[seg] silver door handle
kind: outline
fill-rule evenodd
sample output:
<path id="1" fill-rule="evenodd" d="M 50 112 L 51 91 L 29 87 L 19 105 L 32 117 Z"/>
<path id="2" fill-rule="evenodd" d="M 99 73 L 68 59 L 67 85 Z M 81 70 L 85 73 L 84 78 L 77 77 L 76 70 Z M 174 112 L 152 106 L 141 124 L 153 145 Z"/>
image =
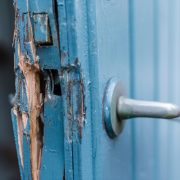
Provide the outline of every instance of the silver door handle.
<path id="1" fill-rule="evenodd" d="M 171 119 L 176 118 L 180 116 L 180 107 L 177 106 L 173 104 L 149 101 L 137 100 L 129 99 L 123 96 L 121 85 L 118 79 L 114 78 L 113 78 L 108 81 L 104 94 L 103 103 L 103 117 L 108 135 L 113 138 L 117 136 L 121 132 L 123 128 L 124 120 L 127 119 L 138 117 L 159 118 L 167 119 Z"/>
<path id="2" fill-rule="evenodd" d="M 157 102 L 151 101 L 146 101 L 129 99 L 122 96 L 120 97 L 119 98 L 117 104 L 117 114 L 119 119 L 126 119 L 138 117 L 160 118 L 169 119 L 175 118 L 180 116 L 180 108 L 174 104 Z"/>

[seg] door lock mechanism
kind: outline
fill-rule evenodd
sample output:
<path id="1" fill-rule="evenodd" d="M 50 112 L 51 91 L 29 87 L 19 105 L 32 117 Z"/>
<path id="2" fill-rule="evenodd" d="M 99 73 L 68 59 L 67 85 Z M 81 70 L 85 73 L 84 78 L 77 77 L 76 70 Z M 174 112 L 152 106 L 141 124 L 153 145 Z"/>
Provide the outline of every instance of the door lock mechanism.
<path id="1" fill-rule="evenodd" d="M 122 88 L 120 81 L 116 78 L 111 78 L 108 82 L 104 93 L 103 104 L 103 117 L 108 135 L 112 138 L 118 136 L 121 132 L 123 128 L 124 120 L 131 119 L 129 118 L 141 117 L 156 118 L 171 119 L 176 118 L 180 116 L 180 107 L 177 106 L 173 104 L 167 103 L 149 101 L 137 100 L 127 98 L 123 95 Z"/>

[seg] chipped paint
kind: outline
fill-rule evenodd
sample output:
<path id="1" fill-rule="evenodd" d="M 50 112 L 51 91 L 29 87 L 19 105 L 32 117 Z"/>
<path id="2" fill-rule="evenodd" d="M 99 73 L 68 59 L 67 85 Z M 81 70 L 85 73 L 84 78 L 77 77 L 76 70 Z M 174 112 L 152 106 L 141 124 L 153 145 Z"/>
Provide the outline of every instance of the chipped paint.
<path id="1" fill-rule="evenodd" d="M 17 121 L 17 128 L 18 128 L 17 130 L 18 134 L 16 135 L 18 135 L 18 139 L 19 153 L 22 167 L 24 167 L 24 163 L 23 152 L 23 124 L 21 112 L 16 108 L 14 108 L 13 111 L 14 115 L 15 114 Z"/>
<path id="2" fill-rule="evenodd" d="M 18 47 L 19 66 L 25 78 L 26 88 L 27 97 L 28 101 L 28 110 L 30 121 L 30 149 L 31 159 L 32 179 L 35 180 L 39 180 L 39 176 L 41 157 L 42 148 L 43 144 L 42 139 L 41 120 L 40 115 L 42 111 L 43 100 L 41 90 L 40 74 L 39 59 L 36 52 L 36 49 L 33 37 L 33 32 L 31 23 L 29 15 L 28 16 L 29 40 L 29 43 L 31 48 L 33 60 L 33 64 L 30 63 L 30 58 L 26 53 L 25 55 L 22 53 L 19 40 L 18 41 Z M 22 117 L 18 117 L 18 122 L 21 122 L 21 126 L 24 124 L 25 127 L 27 123 L 27 121 L 24 115 Z M 21 150 L 22 152 L 22 148 L 20 148 Z M 21 147 L 21 142 L 20 145 Z"/>
<path id="3" fill-rule="evenodd" d="M 73 39 L 67 34 L 64 34 L 60 37 L 60 31 L 62 32 L 60 21 L 61 18 L 58 7 L 61 2 L 54 0 L 41 2 L 36 0 L 35 2 L 27 0 L 26 2 L 17 1 L 17 5 L 20 10 L 16 9 L 16 18 L 14 38 L 14 42 L 16 51 L 15 58 L 15 67 L 16 75 L 18 80 L 16 84 L 16 101 L 15 105 L 19 110 L 20 114 L 17 118 L 22 128 L 27 130 L 28 140 L 26 142 L 26 137 L 24 133 L 24 140 L 22 143 L 21 136 L 17 146 L 17 150 L 22 152 L 20 156 L 23 161 L 24 158 L 24 169 L 22 169 L 22 177 L 35 180 L 44 179 L 49 178 L 53 174 L 53 179 L 62 179 L 66 171 L 68 172 L 69 168 L 65 165 L 67 162 L 67 154 L 65 158 L 63 153 L 67 153 L 67 147 L 68 145 L 73 146 L 77 143 L 81 142 L 86 113 L 85 100 L 85 85 L 83 71 L 81 64 L 78 58 L 79 55 L 75 55 L 71 60 L 71 48 L 60 47 L 60 39 L 61 37 L 61 43 L 64 37 L 68 36 L 68 43 L 71 43 L 69 39 Z M 57 71 L 56 77 L 60 79 L 60 90 L 58 95 L 53 89 L 57 85 L 51 74 L 54 70 Z M 64 24 L 64 28 L 69 28 L 70 22 L 67 21 L 68 27 Z M 66 124 L 64 125 L 62 121 L 64 114 Z M 63 138 L 65 133 L 67 133 L 67 137 Z M 61 108 L 63 103 L 66 108 Z M 56 175 L 62 175 L 61 178 Z M 53 170 L 52 163 L 55 167 Z M 68 178 L 67 174 L 64 178 Z M 71 28 L 74 32 L 74 27 Z M 61 4 L 65 5 L 66 3 Z"/>
<path id="4" fill-rule="evenodd" d="M 67 111 L 67 115 L 68 123 L 67 130 L 66 132 L 69 143 L 73 142 L 72 141 L 72 139 L 74 128 L 78 131 L 80 139 L 82 138 L 82 131 L 85 119 L 86 110 L 85 105 L 85 100 L 83 76 L 81 71 L 81 67 L 80 63 L 78 59 L 75 59 L 74 63 L 68 65 L 61 68 L 61 75 L 64 79 L 66 84 L 66 99 L 68 108 Z"/>
<path id="5" fill-rule="evenodd" d="M 15 114 L 17 121 L 17 129 L 18 127 L 17 131 L 18 141 L 19 151 L 20 159 L 22 167 L 24 167 L 24 161 L 23 146 L 23 135 L 25 128 L 26 130 L 28 120 L 28 116 L 26 112 L 20 112 L 19 108 L 15 107 L 13 109 L 14 116 Z"/>
<path id="6" fill-rule="evenodd" d="M 22 118 L 23 128 L 26 129 L 27 127 L 28 120 L 28 116 L 27 113 L 23 112 L 22 113 Z"/>
<path id="7" fill-rule="evenodd" d="M 32 179 L 34 180 L 38 180 L 39 178 L 40 161 L 41 157 L 42 141 L 40 126 L 40 117 L 42 106 L 42 95 L 40 89 L 40 73 L 39 68 L 37 63 L 31 65 L 27 60 L 21 53 L 20 50 L 20 46 L 19 49 L 19 65 L 25 77 L 26 83 L 26 90 L 28 99 L 28 103 L 30 122 L 30 138 L 31 146 L 30 144 L 31 157 L 32 175 Z"/>
<path id="8" fill-rule="evenodd" d="M 48 45 L 52 45 L 53 42 L 52 41 L 51 32 L 49 24 L 49 18 L 47 13 L 33 13 L 34 27 L 34 39 L 35 43 L 39 46 Z"/>
<path id="9" fill-rule="evenodd" d="M 47 175 L 48 171 L 43 168 L 45 166 L 50 167 L 47 169 L 51 169 L 51 164 L 47 165 L 50 156 L 53 162 L 58 169 L 54 174 L 55 179 L 59 178 L 64 176 L 64 165 L 63 124 L 61 119 L 62 115 L 59 109 L 61 109 L 61 90 L 56 94 L 52 94 L 57 92 L 51 91 L 51 87 L 57 87 L 57 82 L 52 78 L 46 79 L 46 71 L 57 71 L 57 76 L 59 79 L 58 72 L 60 65 L 59 34 L 57 15 L 54 11 L 58 9 L 53 9 L 54 1 L 46 1 L 42 6 L 46 6 L 46 9 L 41 7 L 41 2 L 36 1 L 34 2 L 27 0 L 24 2 L 20 2 L 15 0 L 14 4 L 15 10 L 15 21 L 14 38 L 13 43 L 15 47 L 15 62 L 16 84 L 16 97 L 13 114 L 14 118 L 13 124 L 16 141 L 17 152 L 20 165 L 22 179 L 27 179 L 38 180 Z M 51 107 L 53 111 L 57 111 L 56 116 L 52 116 L 50 120 L 54 123 L 57 123 L 56 126 L 52 124 L 48 124 L 49 118 L 50 115 L 46 113 Z M 52 137 L 55 139 L 55 135 L 61 136 L 59 139 L 55 140 L 50 143 L 49 138 Z M 46 152 L 47 147 L 54 150 Z M 37 9 L 41 9 L 43 11 L 37 11 Z M 44 134 L 44 132 L 48 132 L 48 134 Z M 61 138 L 61 144 L 59 141 Z M 60 158 L 56 158 L 57 155 Z"/>

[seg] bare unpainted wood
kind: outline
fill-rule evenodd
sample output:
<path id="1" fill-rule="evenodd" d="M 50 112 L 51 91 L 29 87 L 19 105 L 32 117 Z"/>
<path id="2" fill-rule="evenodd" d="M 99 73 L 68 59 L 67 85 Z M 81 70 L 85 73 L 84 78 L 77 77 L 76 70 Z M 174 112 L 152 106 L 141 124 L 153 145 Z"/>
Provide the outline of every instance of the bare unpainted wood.
<path id="1" fill-rule="evenodd" d="M 17 136 L 18 140 L 19 154 L 22 167 L 24 167 L 24 161 L 23 146 L 23 133 L 24 129 L 26 129 L 28 118 L 28 117 L 27 113 L 23 112 L 22 114 L 19 110 L 20 109 L 14 108 L 13 111 L 14 115 L 15 114 L 17 121 Z"/>
<path id="2" fill-rule="evenodd" d="M 33 57 L 33 64 L 30 63 L 30 60 L 28 56 L 23 54 L 21 50 L 20 43 L 19 41 L 18 44 L 18 48 L 19 66 L 25 78 L 26 86 L 26 90 L 28 102 L 28 107 L 30 122 L 30 153 L 31 159 L 32 179 L 35 180 L 39 180 L 40 165 L 41 159 L 42 148 L 43 144 L 42 139 L 41 121 L 40 116 L 43 102 L 42 97 L 40 83 L 40 69 L 38 61 L 38 57 L 36 53 L 36 48 L 34 42 L 32 28 L 32 26 L 29 18 L 28 26 L 29 28 L 29 37 L 30 41 L 28 43 L 30 44 L 31 50 Z"/>

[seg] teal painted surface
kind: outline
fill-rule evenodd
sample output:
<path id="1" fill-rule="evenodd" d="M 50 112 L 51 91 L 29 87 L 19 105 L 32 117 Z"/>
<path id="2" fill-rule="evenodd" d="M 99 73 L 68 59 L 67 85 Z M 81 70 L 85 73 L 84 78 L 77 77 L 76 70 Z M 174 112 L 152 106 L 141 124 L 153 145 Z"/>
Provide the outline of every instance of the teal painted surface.
<path id="1" fill-rule="evenodd" d="M 64 172 L 64 155 L 63 151 L 64 147 L 63 123 L 62 114 L 62 101 L 60 97 L 56 96 L 51 96 L 51 98 L 47 103 L 46 101 L 44 112 L 44 127 L 45 125 L 44 132 L 44 140 L 42 156 L 41 165 L 40 179 L 58 179 L 63 178 Z"/>
<path id="2" fill-rule="evenodd" d="M 37 129 L 40 129 L 41 133 L 38 133 L 38 141 L 40 145 L 42 142 L 42 148 L 39 156 L 40 162 L 40 170 L 39 168 L 37 179 L 63 179 L 65 173 L 64 162 L 64 130 L 62 101 L 58 70 L 60 69 L 60 59 L 59 38 L 58 40 L 59 32 L 56 23 L 55 6 L 52 1 L 47 0 L 43 3 L 39 1 L 23 1 L 15 0 L 14 3 L 16 13 L 14 45 L 15 47 L 15 64 L 14 68 L 16 77 L 16 90 L 14 107 L 12 110 L 12 120 L 16 146 L 20 172 L 21 174 L 21 180 L 32 179 L 32 149 L 31 145 L 32 141 L 31 130 L 31 115 L 32 108 L 28 101 L 30 94 L 35 95 L 37 90 L 34 92 L 30 92 L 27 87 L 28 81 L 19 65 L 20 61 L 23 57 L 21 55 L 25 57 L 22 61 L 28 61 L 29 65 L 32 66 L 26 73 L 33 72 L 33 66 L 35 63 L 35 59 L 38 59 L 39 67 L 41 94 L 38 95 L 43 97 L 42 107 L 32 107 L 35 108 L 41 108 L 40 116 L 36 117 L 36 121 L 40 124 Z M 52 43 L 47 42 L 48 36 L 50 36 Z M 29 83 L 33 86 L 33 82 Z M 40 17 L 37 21 L 37 16 Z"/>
<path id="3" fill-rule="evenodd" d="M 126 90 L 128 96 L 139 99 L 166 101 L 179 104 L 179 97 L 178 93 L 180 84 L 178 79 L 179 73 L 178 69 L 179 47 L 179 24 L 178 20 L 179 14 L 179 2 L 175 1 L 112 1 L 101 1 L 96 2 L 97 45 L 97 70 L 98 74 L 97 76 L 96 87 L 99 87 L 99 91 L 94 92 L 99 102 L 101 100 L 105 84 L 110 77 L 114 76 L 119 77 Z M 97 141 L 93 144 L 96 144 L 95 175 L 96 179 L 166 179 L 177 179 L 179 176 L 178 166 L 179 168 L 179 155 L 178 150 L 179 146 L 178 137 L 180 130 L 180 124 L 176 122 L 171 122 L 163 120 L 139 119 L 128 121 L 124 130 L 120 137 L 114 140 L 110 140 L 107 136 L 102 124 L 97 114 L 96 124 L 97 128 L 96 133 Z M 99 109 L 99 114 L 102 112 Z"/>
<path id="4" fill-rule="evenodd" d="M 97 34 L 97 56 L 98 78 L 97 82 L 99 87 L 98 96 L 96 91 L 96 96 L 100 99 L 98 99 L 100 108 L 98 113 L 102 113 L 102 100 L 105 86 L 110 77 L 118 77 L 121 81 L 128 95 L 129 94 L 131 85 L 130 78 L 131 72 L 130 67 L 129 44 L 129 2 L 125 0 L 121 1 L 101 1 L 96 1 L 96 12 Z M 127 122 L 124 130 L 122 134 L 117 138 L 113 140 L 109 138 L 106 132 L 100 116 L 97 116 L 96 123 L 96 135 L 97 139 L 95 143 L 97 144 L 96 150 L 95 169 L 95 179 L 116 179 L 121 178 L 132 179 L 132 150 L 133 148 L 131 140 L 131 123 Z"/>
<path id="5" fill-rule="evenodd" d="M 47 10 L 47 6 L 52 7 L 51 1 L 46 0 L 42 7 L 36 4 L 43 4 L 35 0 L 30 6 L 35 11 L 39 11 L 38 7 L 50 14 L 50 27 L 52 27 L 55 43 L 52 47 L 47 47 L 37 48 L 40 55 L 40 63 L 42 71 L 49 69 L 56 69 L 59 73 L 59 80 L 61 85 L 62 97 L 52 96 L 45 105 L 44 116 L 46 117 L 44 121 L 44 145 L 41 169 L 41 179 L 57 178 L 63 177 L 64 173 L 66 179 L 78 179 L 86 180 L 90 179 L 105 180 L 115 179 L 126 180 L 175 180 L 180 178 L 179 163 L 180 153 L 180 144 L 177 139 L 180 134 L 180 124 L 176 122 L 172 122 L 163 120 L 145 119 L 136 119 L 127 121 L 122 134 L 113 140 L 108 137 L 102 119 L 102 100 L 105 87 L 108 80 L 112 77 L 117 77 L 121 81 L 127 96 L 134 98 L 148 100 L 166 101 L 180 105 L 180 97 L 179 92 L 180 88 L 179 77 L 179 68 L 180 24 L 178 20 L 180 16 L 180 5 L 178 0 L 169 1 L 167 0 L 150 0 L 146 1 L 140 0 L 121 0 L 117 1 L 113 0 L 93 0 L 83 1 L 59 0 L 54 4 L 55 9 Z M 27 171 L 20 168 L 22 177 L 26 179 L 30 171 L 28 148 L 25 156 L 27 164 Z M 21 111 L 27 112 L 27 103 L 26 94 L 20 102 Z M 22 78 L 18 68 L 17 51 L 16 54 L 17 92 L 19 87 L 18 80 Z M 17 125 L 13 115 L 14 132 L 17 148 Z M 24 8 L 25 4 L 21 4 L 19 0 L 18 6 Z M 56 49 L 60 47 L 60 57 Z M 53 17 L 56 8 L 57 14 Z M 44 38 L 40 32 L 39 37 Z M 58 22 L 55 27 L 54 21 Z M 26 144 L 25 149 L 30 145 Z"/>
<path id="6" fill-rule="evenodd" d="M 92 125 L 90 119 L 91 119 L 90 98 L 90 92 L 91 82 L 89 78 L 89 67 L 88 60 L 89 62 L 88 45 L 88 32 L 86 2 L 74 1 L 69 0 L 65 1 L 58 1 L 59 15 L 60 19 L 61 51 L 63 58 L 61 59 L 62 67 L 72 66 L 72 65 L 76 68 L 64 72 L 64 77 L 61 82 L 62 84 L 62 89 L 64 109 L 64 125 L 65 123 L 64 131 L 65 137 L 64 141 L 65 145 L 65 174 L 67 179 L 87 179 L 85 178 L 93 179 L 93 175 L 92 142 Z M 80 80 L 83 87 L 83 92 L 79 90 L 79 83 L 74 83 Z M 77 99 L 84 99 L 84 101 L 80 101 Z M 82 130 L 81 127 L 81 122 L 82 124 Z M 81 106 L 82 103 L 83 109 Z M 61 13 L 63 16 L 62 18 Z"/>

